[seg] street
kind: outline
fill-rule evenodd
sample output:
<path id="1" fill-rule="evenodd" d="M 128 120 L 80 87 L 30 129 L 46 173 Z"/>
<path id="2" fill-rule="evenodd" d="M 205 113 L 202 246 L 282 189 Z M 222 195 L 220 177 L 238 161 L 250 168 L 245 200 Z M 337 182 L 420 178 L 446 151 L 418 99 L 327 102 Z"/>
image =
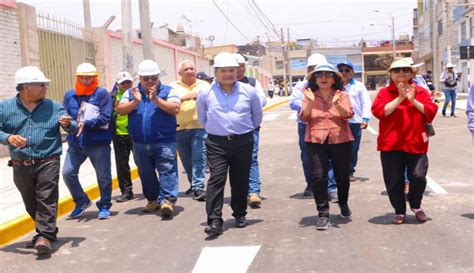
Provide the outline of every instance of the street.
<path id="1" fill-rule="evenodd" d="M 1 249 L 0 254 L 0 272 L 137 272 L 388 272 L 474 272 L 474 225 L 473 148 L 470 134 L 466 127 L 466 114 L 458 109 L 456 118 L 437 116 L 434 122 L 436 135 L 430 139 L 428 184 L 422 206 L 431 220 L 423 224 L 417 222 L 412 212 L 408 210 L 406 224 L 396 226 L 390 223 L 394 214 L 388 199 L 383 181 L 379 154 L 376 150 L 378 119 L 372 118 L 369 124 L 370 130 L 364 130 L 355 176 L 359 179 L 351 184 L 349 202 L 353 214 L 351 220 L 342 219 L 337 204 L 331 203 L 331 225 L 327 231 L 317 231 L 314 226 L 317 216 L 314 199 L 301 196 L 305 185 L 298 148 L 295 116 L 286 103 L 265 113 L 261 131 L 259 159 L 263 201 L 260 209 L 248 209 L 249 226 L 243 229 L 236 229 L 229 205 L 230 197 L 229 184 L 226 185 L 224 213 L 224 234 L 216 238 L 210 238 L 203 232 L 206 225 L 205 203 L 195 201 L 184 193 L 189 185 L 180 165 L 180 194 L 172 220 L 162 220 L 159 213 L 143 214 L 142 209 L 146 203 L 142 195 L 139 181 L 133 183 L 137 199 L 124 203 L 114 203 L 111 209 L 112 217 L 108 220 L 97 220 L 97 210 L 94 205 L 78 220 L 59 219 L 59 238 L 50 257 L 37 256 L 35 250 L 24 248 L 26 242 L 31 239 L 31 234 Z M 119 191 L 114 191 L 113 196 L 119 196 Z"/>

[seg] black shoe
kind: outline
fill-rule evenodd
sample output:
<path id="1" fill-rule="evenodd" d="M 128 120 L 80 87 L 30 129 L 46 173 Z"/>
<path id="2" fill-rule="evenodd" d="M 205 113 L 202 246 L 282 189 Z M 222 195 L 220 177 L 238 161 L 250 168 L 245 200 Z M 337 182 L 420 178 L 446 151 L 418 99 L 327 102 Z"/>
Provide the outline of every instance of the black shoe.
<path id="1" fill-rule="evenodd" d="M 123 194 L 115 200 L 117 201 L 115 202 L 125 202 L 133 199 L 134 197 L 133 193 L 125 193 L 127 194 Z"/>
<path id="2" fill-rule="evenodd" d="M 185 194 L 187 195 L 191 195 L 189 194 L 193 193 L 193 190 L 191 186 L 190 187 L 190 188 L 186 190 Z"/>
<path id="3" fill-rule="evenodd" d="M 442 111 L 442 116 L 446 116 L 446 115 L 445 111 Z"/>
<path id="4" fill-rule="evenodd" d="M 456 117 L 455 113 L 451 113 L 450 117 L 451 116 L 452 117 Z"/>
<path id="5" fill-rule="evenodd" d="M 304 188 L 303 196 L 310 196 L 312 197 L 313 195 L 313 191 L 311 186 L 307 185 L 305 189 Z"/>
<path id="6" fill-rule="evenodd" d="M 52 243 L 48 240 L 42 237 L 41 237 L 37 239 L 35 245 L 35 249 L 36 249 L 38 254 L 41 255 L 49 255 L 52 249 Z"/>
<path id="7" fill-rule="evenodd" d="M 319 218 L 316 223 L 316 229 L 319 230 L 327 230 L 329 226 L 330 222 L 330 221 L 329 217 L 319 217 Z"/>
<path id="8" fill-rule="evenodd" d="M 194 190 L 194 194 L 193 199 L 199 201 L 206 201 L 206 192 L 202 189 L 196 189 L 198 190 Z"/>
<path id="9" fill-rule="evenodd" d="M 235 217 L 235 226 L 238 228 L 243 228 L 247 226 L 247 222 L 245 216 L 237 216 L 239 217 Z"/>
<path id="10" fill-rule="evenodd" d="M 348 219 L 350 219 L 352 214 L 350 209 L 348 205 L 349 204 L 339 204 L 341 212 L 341 218 Z"/>
<path id="11" fill-rule="evenodd" d="M 218 235 L 223 233 L 222 224 L 222 222 L 218 219 L 213 219 L 210 224 L 206 227 L 204 231 L 206 234 L 213 235 Z"/>

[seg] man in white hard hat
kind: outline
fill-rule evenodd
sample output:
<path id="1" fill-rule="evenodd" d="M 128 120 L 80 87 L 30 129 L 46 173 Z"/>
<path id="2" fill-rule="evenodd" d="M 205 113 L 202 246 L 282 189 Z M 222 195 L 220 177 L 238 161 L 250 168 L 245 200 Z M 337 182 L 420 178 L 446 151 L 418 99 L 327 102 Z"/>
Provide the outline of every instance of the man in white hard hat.
<path id="1" fill-rule="evenodd" d="M 80 167 L 85 160 L 89 158 L 95 171 L 100 193 L 100 199 L 96 204 L 99 210 L 98 217 L 99 220 L 110 218 L 111 196 L 112 190 L 111 167 L 111 150 L 110 145 L 112 137 L 112 126 L 109 127 L 111 120 L 113 105 L 111 97 L 106 89 L 98 86 L 98 73 L 96 67 L 89 63 L 82 63 L 77 67 L 75 75 L 76 78 L 75 89 L 68 90 L 64 96 L 64 107 L 72 118 L 78 121 L 79 130 L 78 133 L 69 133 L 67 137 L 68 147 L 62 173 L 63 179 L 69 190 L 76 205 L 74 209 L 70 214 L 68 218 L 73 219 L 81 217 L 85 211 L 92 203 L 82 187 L 78 177 Z"/>
<path id="2" fill-rule="evenodd" d="M 197 96 L 201 91 L 210 89 L 210 83 L 196 78 L 196 73 L 195 64 L 189 60 L 184 60 L 178 64 L 179 74 L 181 79 L 170 84 L 174 91 L 179 95 L 181 103 L 180 110 L 177 116 L 178 127 L 177 128 L 177 149 L 179 153 L 182 164 L 186 172 L 188 180 L 190 184 L 190 189 L 185 193 L 193 195 L 193 199 L 199 201 L 205 201 L 206 197 L 204 180 L 207 163 L 205 141 L 208 135 L 197 120 L 196 103 Z"/>
<path id="3" fill-rule="evenodd" d="M 303 192 L 303 196 L 313 196 L 312 174 L 310 160 L 307 153 L 306 145 L 304 140 L 306 129 L 306 123 L 299 118 L 299 114 L 304 96 L 302 90 L 307 87 L 308 82 L 306 78 L 302 81 L 298 82 L 295 87 L 295 91 L 291 93 L 289 105 L 291 109 L 297 112 L 298 132 L 299 140 L 300 156 L 302 163 L 306 184 L 307 184 Z M 317 65 L 320 64 L 327 63 L 326 58 L 322 54 L 314 53 L 307 59 L 307 73 L 312 72 Z M 331 202 L 337 202 L 336 185 L 332 168 L 329 169 L 328 192 Z"/>
<path id="4" fill-rule="evenodd" d="M 174 206 L 177 201 L 179 188 L 178 183 L 176 149 L 176 131 L 177 125 L 176 116 L 180 108 L 180 98 L 170 87 L 161 83 L 159 79 L 160 70 L 158 64 L 151 60 L 144 60 L 139 65 L 137 71 L 139 78 L 139 85 L 126 91 L 116 108 L 118 114 L 128 115 L 128 131 L 132 139 L 133 153 L 142 185 L 144 195 L 148 202 L 143 211 L 148 213 L 160 209 L 162 218 L 170 218 L 173 214 Z M 159 180 L 156 174 L 157 170 L 159 174 Z"/>
<path id="5" fill-rule="evenodd" d="M 251 208 L 259 208 L 261 204 L 261 199 L 260 195 L 261 189 L 261 181 L 259 171 L 258 159 L 259 141 L 259 136 L 260 126 L 254 130 L 254 143 L 252 153 L 252 161 L 250 169 L 249 181 L 248 204 Z M 262 108 L 267 104 L 266 97 L 262 87 L 259 81 L 253 77 L 249 77 L 245 76 L 246 64 L 246 60 L 242 54 L 236 54 L 237 61 L 239 65 L 237 72 L 237 80 L 240 82 L 246 83 L 256 88 L 260 101 Z"/>
<path id="6" fill-rule="evenodd" d="M 13 176 L 14 182 L 21 194 L 26 210 L 35 223 L 35 228 L 37 233 L 27 247 L 35 247 L 39 254 L 49 254 L 53 244 L 57 239 L 58 228 L 56 226 L 58 195 L 58 186 L 60 166 L 60 156 L 62 152 L 62 145 L 60 127 L 64 128 L 67 132 L 75 132 L 77 124 L 67 113 L 60 103 L 45 98 L 50 80 L 35 66 L 27 66 L 18 70 L 15 76 L 16 88 L 19 93 L 14 97 L 0 102 L 0 142 L 8 146 L 11 159 L 8 164 L 13 168 Z"/>
<path id="7" fill-rule="evenodd" d="M 440 82 L 443 88 L 442 87 L 445 97 L 445 101 L 442 110 L 442 115 L 446 117 L 446 109 L 451 101 L 451 112 L 450 116 L 456 117 L 455 113 L 456 101 L 457 94 L 456 93 L 457 82 L 459 79 L 456 72 L 454 70 L 454 65 L 451 63 L 446 63 L 446 71 L 443 71 L 440 76 Z"/>
<path id="8" fill-rule="evenodd" d="M 228 172 L 231 188 L 231 205 L 236 227 L 242 228 L 247 225 L 246 217 L 247 209 L 247 197 L 249 186 L 248 182 L 252 157 L 253 139 L 253 131 L 260 126 L 263 116 L 261 103 L 255 88 L 237 81 L 237 70 L 239 65 L 234 54 L 222 52 L 215 56 L 213 66 L 215 78 L 210 90 L 203 91 L 198 95 L 197 104 L 198 119 L 208 134 L 206 143 L 208 164 L 210 169 L 210 176 L 207 187 L 207 198 L 206 207 L 208 227 L 205 228 L 205 232 L 210 235 L 218 235 L 223 232 L 222 227 L 223 222 L 222 213 L 224 194 L 224 189 Z"/>
<path id="9" fill-rule="evenodd" d="M 132 150 L 132 142 L 128 132 L 128 115 L 122 115 L 114 111 L 112 120 L 114 125 L 112 138 L 116 165 L 117 176 L 119 187 L 121 191 L 121 196 L 116 199 L 117 202 L 125 202 L 134 198 L 129 161 Z M 130 73 L 126 71 L 117 73 L 116 82 L 111 92 L 112 100 L 114 105 L 114 109 L 123 96 L 123 95 L 133 84 L 133 78 Z"/>

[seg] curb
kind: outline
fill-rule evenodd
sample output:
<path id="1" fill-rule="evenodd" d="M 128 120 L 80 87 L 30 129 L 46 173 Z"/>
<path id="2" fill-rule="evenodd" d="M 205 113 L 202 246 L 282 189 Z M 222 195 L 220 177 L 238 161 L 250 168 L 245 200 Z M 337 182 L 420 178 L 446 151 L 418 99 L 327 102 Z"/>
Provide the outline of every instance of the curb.
<path id="1" fill-rule="evenodd" d="M 0 225 L 0 247 L 4 246 L 10 242 L 34 230 L 35 228 L 35 223 L 28 214 L 25 214 Z M 59 200 L 57 215 L 59 218 L 67 214 L 74 209 L 75 205 L 71 196 L 66 196 Z M 84 189 L 90 200 L 98 199 L 100 196 L 98 185 L 94 184 Z M 284 104 L 288 103 L 289 99 L 286 99 L 282 101 L 265 107 L 264 106 L 263 111 L 268 111 Z M 132 182 L 137 180 L 138 176 L 138 171 L 136 167 L 131 170 L 131 176 Z M 118 180 L 116 176 L 112 180 L 112 192 L 118 188 Z"/>

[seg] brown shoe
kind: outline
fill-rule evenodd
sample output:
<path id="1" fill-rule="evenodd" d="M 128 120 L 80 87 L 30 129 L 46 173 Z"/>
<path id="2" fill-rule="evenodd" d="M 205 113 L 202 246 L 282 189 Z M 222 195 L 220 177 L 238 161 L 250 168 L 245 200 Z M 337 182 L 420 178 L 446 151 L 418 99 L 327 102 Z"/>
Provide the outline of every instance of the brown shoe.
<path id="1" fill-rule="evenodd" d="M 160 208 L 160 207 L 156 200 L 151 200 L 153 201 L 148 201 L 148 202 L 144 209 L 143 208 L 143 212 L 148 213 L 152 212 Z"/>
<path id="2" fill-rule="evenodd" d="M 161 207 L 160 212 L 162 216 L 162 217 L 167 218 L 171 217 L 173 212 L 173 204 L 165 200 L 162 204 Z"/>
<path id="3" fill-rule="evenodd" d="M 349 176 L 349 181 L 351 182 L 355 182 L 356 180 L 356 178 L 352 175 Z"/>
<path id="4" fill-rule="evenodd" d="M 260 208 L 261 203 L 261 199 L 258 194 L 254 193 L 252 193 L 248 195 L 248 205 L 252 208 Z"/>
<path id="5" fill-rule="evenodd" d="M 399 225 L 404 223 L 405 221 L 405 215 L 397 214 L 397 216 L 396 214 L 392 220 L 392 223 L 396 225 Z"/>
<path id="6" fill-rule="evenodd" d="M 415 216 L 418 221 L 422 223 L 426 222 L 427 220 L 428 222 L 428 218 L 424 211 L 420 209 L 419 211 L 418 209 L 416 213 L 413 209 L 411 210 L 415 212 Z"/>
<path id="7" fill-rule="evenodd" d="M 35 249 L 36 249 L 38 254 L 45 255 L 43 254 L 48 254 L 51 252 L 52 246 L 50 241 L 42 237 L 36 240 Z"/>

